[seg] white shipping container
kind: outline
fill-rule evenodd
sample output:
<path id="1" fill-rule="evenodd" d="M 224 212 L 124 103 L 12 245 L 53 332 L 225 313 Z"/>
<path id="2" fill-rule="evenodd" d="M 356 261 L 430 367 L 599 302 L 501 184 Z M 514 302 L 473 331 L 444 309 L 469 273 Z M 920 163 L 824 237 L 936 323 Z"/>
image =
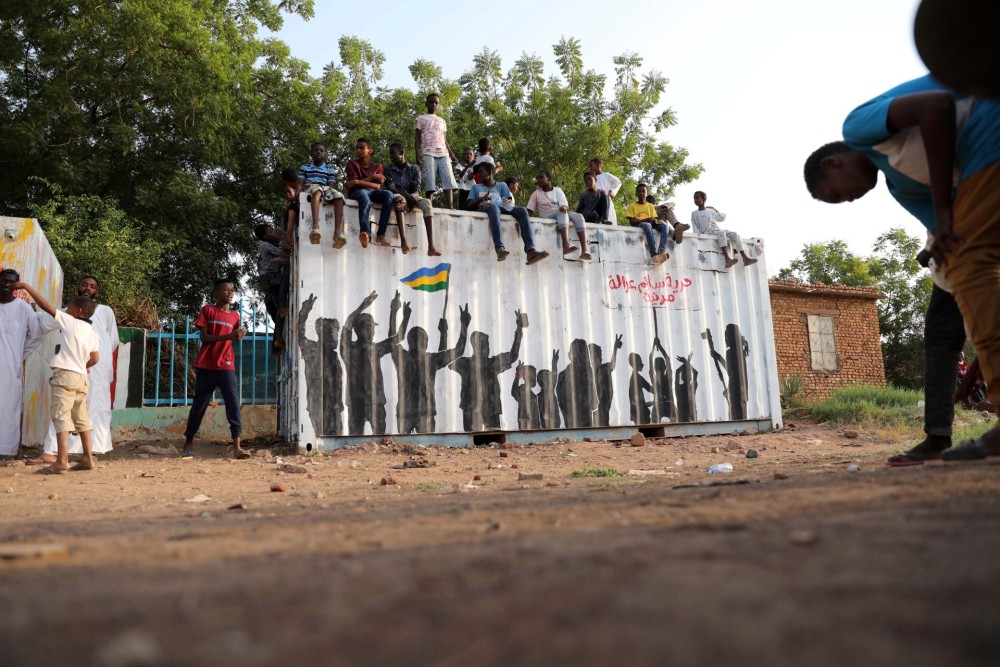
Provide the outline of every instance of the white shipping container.
<path id="1" fill-rule="evenodd" d="M 503 215 L 502 232 L 510 258 L 498 263 L 484 214 L 435 209 L 435 240 L 442 257 L 427 257 L 423 221 L 415 211 L 404 218 L 412 251 L 403 255 L 394 224 L 386 234 L 393 247 L 359 247 L 357 207 L 350 201 L 344 210 L 347 246 L 333 249 L 333 208 L 323 205 L 320 245 L 310 244 L 311 211 L 303 196 L 291 285 L 289 329 L 290 377 L 283 387 L 282 432 L 307 452 L 386 437 L 424 444 L 462 444 L 494 440 L 539 442 L 560 437 L 620 438 L 640 430 L 655 435 L 718 433 L 782 427 L 766 268 L 760 240 L 745 239 L 749 254 L 760 259 L 756 265 L 726 269 L 715 237 L 686 234 L 663 265 L 652 265 L 641 229 L 587 224 L 592 262 L 564 259 L 553 221 L 531 219 L 537 248 L 550 251 L 551 257 L 529 267 L 515 221 Z M 470 322 L 463 341 L 463 312 Z"/>

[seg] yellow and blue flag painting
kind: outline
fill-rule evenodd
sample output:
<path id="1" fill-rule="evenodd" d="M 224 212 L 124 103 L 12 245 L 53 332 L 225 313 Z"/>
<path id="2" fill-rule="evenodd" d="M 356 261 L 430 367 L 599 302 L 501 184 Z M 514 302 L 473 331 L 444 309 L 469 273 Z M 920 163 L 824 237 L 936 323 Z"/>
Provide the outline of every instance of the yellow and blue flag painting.
<path id="1" fill-rule="evenodd" d="M 427 268 L 422 268 L 400 279 L 400 281 L 405 284 L 414 289 L 429 292 L 436 292 L 447 288 L 450 269 L 450 264 L 446 263 L 441 263 L 436 266 Z"/>

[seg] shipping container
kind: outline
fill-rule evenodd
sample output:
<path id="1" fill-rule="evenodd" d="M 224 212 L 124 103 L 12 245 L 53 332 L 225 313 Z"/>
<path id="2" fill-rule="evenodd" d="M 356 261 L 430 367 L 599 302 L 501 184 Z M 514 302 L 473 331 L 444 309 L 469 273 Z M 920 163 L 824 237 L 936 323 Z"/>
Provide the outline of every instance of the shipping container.
<path id="1" fill-rule="evenodd" d="M 501 226 L 508 259 L 498 262 L 484 213 L 435 209 L 435 241 L 442 256 L 428 257 L 423 223 L 418 211 L 405 215 L 405 231 L 412 250 L 404 255 L 394 223 L 387 232 L 390 247 L 360 246 L 357 207 L 350 201 L 344 209 L 347 246 L 334 249 L 333 207 L 323 205 L 320 244 L 310 244 L 311 211 L 303 196 L 292 268 L 287 375 L 282 387 L 281 431 L 304 452 L 385 438 L 421 444 L 462 444 L 494 441 L 543 442 L 561 437 L 626 438 L 638 431 L 654 436 L 717 433 L 782 427 L 763 242 L 747 237 L 747 252 L 759 262 L 726 269 L 717 238 L 686 233 L 681 244 L 670 244 L 668 261 L 653 265 L 643 232 L 637 228 L 587 224 L 587 235 L 592 261 L 578 261 L 579 251 L 564 257 L 554 221 L 531 218 L 536 248 L 551 252 L 548 258 L 530 266 L 514 220 L 504 214 Z"/>

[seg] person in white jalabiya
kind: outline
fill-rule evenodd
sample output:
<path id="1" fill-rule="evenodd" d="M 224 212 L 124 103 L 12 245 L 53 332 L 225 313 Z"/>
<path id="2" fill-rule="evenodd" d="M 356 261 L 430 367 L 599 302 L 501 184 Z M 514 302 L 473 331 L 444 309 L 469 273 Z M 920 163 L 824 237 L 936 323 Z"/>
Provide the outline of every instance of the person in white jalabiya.
<path id="1" fill-rule="evenodd" d="M 34 310 L 27 302 L 14 296 L 14 284 L 21 280 L 18 272 L 10 268 L 0 271 L 0 402 L 5 407 L 0 412 L 0 457 L 16 456 L 20 444 L 22 420 L 22 399 L 24 362 L 41 341 L 42 332 Z"/>
<path id="2" fill-rule="evenodd" d="M 589 168 L 596 178 L 596 187 L 598 191 L 606 192 L 609 200 L 608 215 L 608 224 L 617 225 L 617 217 L 614 205 L 614 197 L 622 186 L 622 181 L 615 176 L 607 172 L 603 171 L 603 161 L 599 158 L 592 158 L 589 163 Z"/>
<path id="3" fill-rule="evenodd" d="M 93 454 L 100 454 L 111 452 L 112 442 L 110 425 L 113 398 L 111 394 L 111 386 L 114 380 L 113 352 L 119 347 L 119 336 L 114 311 L 106 305 L 98 304 L 93 315 L 90 319 L 94 330 L 98 335 L 100 343 L 98 364 L 91 368 L 89 375 L 90 386 L 87 401 L 92 428 L 91 437 Z M 57 445 L 54 427 L 50 426 L 42 457 L 28 462 L 33 464 L 50 463 L 56 460 Z M 91 276 L 84 276 L 78 285 L 76 295 L 97 300 L 100 290 L 99 280 Z M 74 455 L 84 453 L 79 435 L 71 434 L 68 453 Z M 50 323 L 42 327 L 48 329 L 54 325 L 54 320 L 44 315 L 39 315 Z"/>

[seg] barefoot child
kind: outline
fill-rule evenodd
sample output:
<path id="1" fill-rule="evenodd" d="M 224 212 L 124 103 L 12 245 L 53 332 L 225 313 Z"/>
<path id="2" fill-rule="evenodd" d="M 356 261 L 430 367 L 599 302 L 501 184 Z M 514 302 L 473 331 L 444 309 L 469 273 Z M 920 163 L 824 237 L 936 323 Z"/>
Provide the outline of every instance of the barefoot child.
<path id="1" fill-rule="evenodd" d="M 593 258 L 588 251 L 586 232 L 583 214 L 569 211 L 567 198 L 561 188 L 552 185 L 550 171 L 542 170 L 537 173 L 536 182 L 538 187 L 531 195 L 526 207 L 530 215 L 535 215 L 556 221 L 556 227 L 562 241 L 563 256 L 579 250 L 577 246 L 572 246 L 569 240 L 568 223 L 572 221 L 582 249 L 580 259 L 585 261 Z"/>
<path id="2" fill-rule="evenodd" d="M 725 220 L 726 216 L 710 206 L 706 207 L 707 196 L 702 190 L 694 193 L 694 202 L 698 209 L 692 212 L 692 225 L 697 233 L 717 236 L 719 244 L 724 255 L 726 268 L 730 268 L 738 262 L 737 258 L 732 257 L 729 251 L 730 246 L 742 256 L 744 265 L 749 266 L 757 262 L 757 259 L 752 259 L 747 256 L 741 239 L 736 232 L 722 229 L 716 224 Z"/>
<path id="3" fill-rule="evenodd" d="M 58 311 L 32 287 L 22 282 L 16 282 L 13 288 L 26 290 L 40 308 L 54 318 L 55 324 L 61 331 L 58 353 L 54 356 L 50 364 L 53 374 L 50 380 L 51 392 L 51 415 L 56 433 L 57 447 L 56 461 L 40 472 L 58 474 L 69 470 L 68 457 L 68 445 L 70 432 L 79 433 L 83 451 L 83 459 L 73 466 L 73 470 L 89 470 L 94 468 L 91 438 L 92 425 L 90 421 L 87 400 L 89 385 L 88 374 L 90 368 L 98 363 L 100 340 L 89 319 L 96 309 L 96 302 L 87 297 L 76 296 L 69 300 L 65 311 Z"/>
<path id="4" fill-rule="evenodd" d="M 457 164 L 458 160 L 446 139 L 447 125 L 445 119 L 435 114 L 440 104 L 440 96 L 436 93 L 429 93 L 425 100 L 427 113 L 417 117 L 415 124 L 415 155 L 420 159 L 426 197 L 430 200 L 440 185 L 444 191 L 448 208 L 454 208 L 453 190 L 458 187 L 452 172 L 452 165 Z"/>
<path id="5" fill-rule="evenodd" d="M 247 332 L 240 325 L 239 315 L 231 310 L 230 305 L 234 295 L 234 284 L 227 280 L 217 280 L 214 286 L 213 294 L 217 304 L 202 307 L 194 325 L 199 329 L 202 345 L 194 363 L 196 371 L 196 389 L 185 432 L 185 440 L 182 458 L 188 459 L 193 458 L 193 440 L 216 389 L 222 392 L 228 422 L 230 426 L 235 458 L 240 459 L 250 458 L 250 453 L 240 447 L 241 426 L 240 401 L 232 342 L 243 338 Z"/>
<path id="6" fill-rule="evenodd" d="M 402 251 L 405 255 L 409 251 L 404 232 L 403 212 L 419 209 L 423 216 L 428 245 L 427 256 L 440 256 L 440 252 L 435 248 L 433 232 L 433 211 L 431 199 L 419 196 L 421 179 L 419 167 L 406 161 L 404 146 L 400 143 L 393 143 L 390 147 L 390 164 L 385 173 L 386 177 L 385 188 L 393 193 L 397 225 L 399 229 Z"/>
<path id="7" fill-rule="evenodd" d="M 333 202 L 335 218 L 334 248 L 342 248 L 346 243 L 343 233 L 343 217 L 344 195 L 334 188 L 335 172 L 325 161 L 326 154 L 324 144 L 314 141 L 310 150 L 311 161 L 302 165 L 299 171 L 295 198 L 298 199 L 298 194 L 303 192 L 311 196 L 312 226 L 309 238 L 312 244 L 318 244 L 320 240 L 319 221 L 321 202 Z"/>
<path id="8" fill-rule="evenodd" d="M 475 152 L 471 147 L 466 147 L 463 152 L 462 162 L 456 166 L 455 173 L 457 182 L 459 199 L 457 207 L 461 210 L 466 210 L 468 197 L 468 193 L 472 186 L 476 184 L 474 174 L 475 164 L 474 166 Z"/>

